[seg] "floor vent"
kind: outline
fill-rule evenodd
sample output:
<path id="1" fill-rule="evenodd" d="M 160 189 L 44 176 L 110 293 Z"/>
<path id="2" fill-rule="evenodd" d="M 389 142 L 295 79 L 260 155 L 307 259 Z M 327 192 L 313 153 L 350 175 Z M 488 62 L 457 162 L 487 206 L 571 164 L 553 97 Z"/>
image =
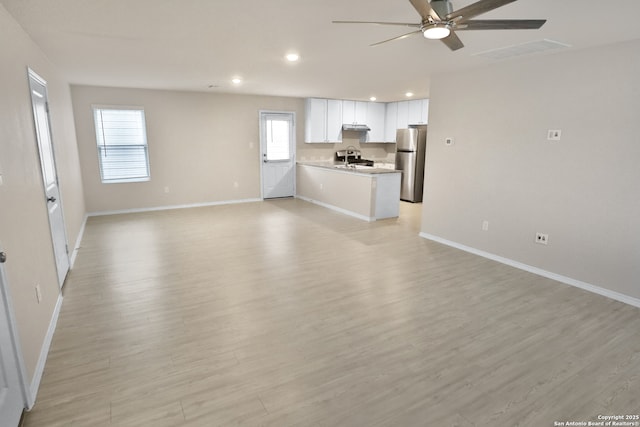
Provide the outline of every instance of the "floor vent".
<path id="1" fill-rule="evenodd" d="M 570 48 L 571 45 L 547 39 L 535 41 L 485 51 L 472 55 L 495 60 L 500 60 L 514 57 L 534 54 L 553 50 Z"/>

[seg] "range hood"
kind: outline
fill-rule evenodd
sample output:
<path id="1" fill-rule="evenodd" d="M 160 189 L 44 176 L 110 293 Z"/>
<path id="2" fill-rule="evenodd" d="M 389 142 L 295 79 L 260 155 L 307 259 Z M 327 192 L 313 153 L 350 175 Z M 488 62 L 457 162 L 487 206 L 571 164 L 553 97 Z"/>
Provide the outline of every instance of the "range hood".
<path id="1" fill-rule="evenodd" d="M 370 129 L 367 125 L 363 124 L 343 124 L 342 129 L 344 131 L 350 131 L 365 132 L 370 131 Z"/>

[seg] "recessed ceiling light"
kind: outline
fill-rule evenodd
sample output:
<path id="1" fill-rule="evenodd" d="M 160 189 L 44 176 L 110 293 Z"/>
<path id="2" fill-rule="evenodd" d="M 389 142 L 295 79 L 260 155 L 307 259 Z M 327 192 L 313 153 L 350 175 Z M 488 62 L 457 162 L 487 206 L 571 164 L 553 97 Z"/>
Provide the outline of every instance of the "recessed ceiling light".
<path id="1" fill-rule="evenodd" d="M 377 100 L 378 99 L 374 96 L 372 96 L 371 98 L 370 96 L 370 101 L 372 101 L 372 102 Z"/>
<path id="2" fill-rule="evenodd" d="M 242 83 L 242 78 L 238 77 L 234 77 L 233 79 L 232 77 L 232 82 L 233 84 L 238 85 Z"/>
<path id="3" fill-rule="evenodd" d="M 295 62 L 299 60 L 300 58 L 300 56 L 296 53 L 290 53 L 286 55 L 286 59 L 290 62 Z"/>
<path id="4" fill-rule="evenodd" d="M 407 97 L 412 97 L 415 95 L 411 92 L 408 92 L 404 95 Z"/>

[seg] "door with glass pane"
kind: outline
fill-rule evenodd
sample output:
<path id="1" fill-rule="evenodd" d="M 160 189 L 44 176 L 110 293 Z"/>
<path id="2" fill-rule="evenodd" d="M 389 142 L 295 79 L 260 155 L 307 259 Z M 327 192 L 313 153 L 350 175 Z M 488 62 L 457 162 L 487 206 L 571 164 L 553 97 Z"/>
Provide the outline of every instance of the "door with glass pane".
<path id="1" fill-rule="evenodd" d="M 261 111 L 260 116 L 261 146 L 262 162 L 262 197 L 266 199 L 271 198 L 292 197 L 295 192 L 295 113 L 283 112 L 269 112 Z"/>

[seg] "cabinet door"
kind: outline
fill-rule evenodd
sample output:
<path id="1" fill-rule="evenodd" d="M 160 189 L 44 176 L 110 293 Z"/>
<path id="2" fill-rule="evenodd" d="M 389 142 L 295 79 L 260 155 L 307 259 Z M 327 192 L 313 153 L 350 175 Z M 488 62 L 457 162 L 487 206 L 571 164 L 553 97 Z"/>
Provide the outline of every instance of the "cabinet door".
<path id="1" fill-rule="evenodd" d="M 367 124 L 367 113 L 368 103 L 363 101 L 358 101 L 342 100 L 343 106 L 342 105 L 343 117 L 343 123 L 348 124 Z"/>
<path id="2" fill-rule="evenodd" d="M 418 125 L 427 124 L 428 108 L 428 99 L 418 99 L 409 101 L 408 110 L 408 124 L 413 125 Z"/>
<path id="3" fill-rule="evenodd" d="M 396 143 L 396 132 L 398 128 L 397 124 L 398 104 L 397 102 L 391 102 L 386 104 L 385 125 L 385 142 L 392 143 Z"/>
<path id="4" fill-rule="evenodd" d="M 342 124 L 355 124 L 355 101 L 343 100 L 342 103 Z"/>
<path id="5" fill-rule="evenodd" d="M 423 99 L 422 102 L 422 116 L 424 120 L 424 124 L 428 124 L 429 103 L 429 99 Z"/>
<path id="6" fill-rule="evenodd" d="M 342 142 L 343 106 L 343 100 L 336 100 L 330 99 L 327 100 L 326 127 L 326 142 L 333 143 L 338 143 Z"/>
<path id="7" fill-rule="evenodd" d="M 408 124 L 420 124 L 421 114 L 421 100 L 417 99 L 418 100 L 410 100 L 408 103 Z"/>
<path id="8" fill-rule="evenodd" d="M 371 129 L 367 134 L 367 142 L 379 143 L 385 141 L 385 104 L 374 102 L 367 102 L 367 124 Z"/>
<path id="9" fill-rule="evenodd" d="M 355 101 L 355 124 L 368 124 L 369 119 L 367 114 L 368 110 L 368 102 L 360 101 Z"/>
<path id="10" fill-rule="evenodd" d="M 408 128 L 409 122 L 409 116 L 408 118 L 409 111 L 408 109 L 409 105 L 409 101 L 399 101 L 397 104 L 397 128 L 400 129 Z"/>
<path id="11" fill-rule="evenodd" d="M 306 101 L 305 134 L 305 143 L 314 143 L 325 142 L 327 138 L 327 99 L 308 98 Z"/>

